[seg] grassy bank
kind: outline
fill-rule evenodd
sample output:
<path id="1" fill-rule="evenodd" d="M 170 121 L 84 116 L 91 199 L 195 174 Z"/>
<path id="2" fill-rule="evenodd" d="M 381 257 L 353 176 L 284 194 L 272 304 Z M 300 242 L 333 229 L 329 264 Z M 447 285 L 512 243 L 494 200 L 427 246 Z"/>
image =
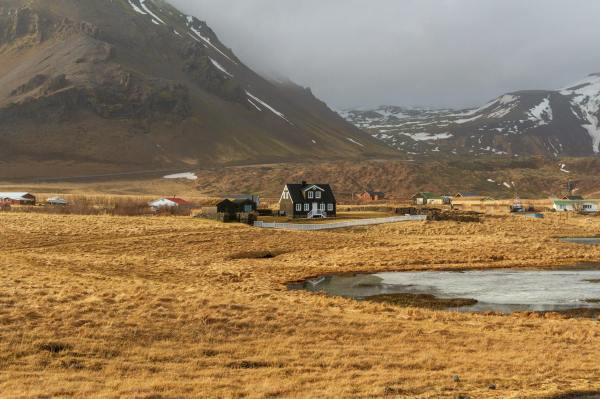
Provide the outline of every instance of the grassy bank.
<path id="1" fill-rule="evenodd" d="M 550 215 L 542 221 L 508 217 L 484 218 L 482 223 L 433 222 L 396 224 L 326 232 L 269 231 L 188 218 L 162 218 L 21 214 L 0 214 L 0 337 L 0 391 L 4 397 L 178 398 L 183 397 L 358 397 L 453 398 L 460 394 L 475 398 L 545 398 L 569 392 L 600 391 L 600 334 L 597 320 L 564 318 L 558 314 L 495 316 L 453 313 L 331 297 L 286 289 L 287 282 L 327 273 L 493 267 L 548 267 L 600 260 L 600 247 L 561 243 L 554 237 L 593 234 L 600 228 L 600 218 L 573 217 L 566 220 Z"/>

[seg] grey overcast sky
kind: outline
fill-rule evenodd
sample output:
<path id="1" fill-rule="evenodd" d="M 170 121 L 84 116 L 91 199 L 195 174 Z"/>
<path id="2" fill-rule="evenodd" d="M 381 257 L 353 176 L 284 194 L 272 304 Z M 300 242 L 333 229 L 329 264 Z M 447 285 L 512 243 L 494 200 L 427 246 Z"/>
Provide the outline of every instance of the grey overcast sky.
<path id="1" fill-rule="evenodd" d="M 600 0 L 170 0 L 182 10 L 206 21 L 226 44 L 248 65 L 264 75 L 275 74 L 289 78 L 299 84 L 311 87 L 314 93 L 335 108 L 365 107 L 387 104 L 413 106 L 459 107 L 478 105 L 506 92 L 523 89 L 548 89 L 561 87 L 594 72 L 600 72 Z"/>

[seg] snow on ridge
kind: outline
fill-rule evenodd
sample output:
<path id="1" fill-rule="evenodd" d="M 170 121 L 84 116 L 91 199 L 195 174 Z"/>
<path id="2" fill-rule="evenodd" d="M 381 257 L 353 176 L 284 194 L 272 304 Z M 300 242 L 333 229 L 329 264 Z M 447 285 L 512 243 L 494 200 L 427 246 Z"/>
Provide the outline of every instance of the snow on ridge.
<path id="1" fill-rule="evenodd" d="M 406 133 L 402 132 L 404 133 L 399 133 L 401 134 L 409 137 L 416 141 L 428 141 L 444 139 L 448 139 L 454 136 L 450 133 L 449 132 L 439 133 L 430 133 L 426 132 L 414 133 Z"/>
<path id="2" fill-rule="evenodd" d="M 466 117 L 473 116 L 479 114 L 481 115 L 484 111 L 489 110 L 493 107 L 494 111 L 489 116 L 493 118 L 500 118 L 508 114 L 517 106 L 516 102 L 520 99 L 517 96 L 509 94 L 505 94 L 486 104 L 481 107 L 468 111 L 461 113 L 450 115 L 452 117 Z M 454 122 L 457 123 L 465 123 L 472 120 L 475 120 L 475 118 L 468 118 L 466 119 L 461 119 L 460 122 Z M 503 107 L 509 105 L 511 107 Z"/>
<path id="3" fill-rule="evenodd" d="M 166 23 L 148 8 L 146 4 L 145 4 L 147 0 L 139 0 L 141 6 L 143 10 L 153 18 L 153 22 L 155 20 L 159 22 L 164 25 L 166 25 Z"/>
<path id="4" fill-rule="evenodd" d="M 142 15 L 147 15 L 147 13 L 145 12 L 132 2 L 132 0 L 128 0 L 128 2 L 135 12 L 136 12 Z"/>
<path id="5" fill-rule="evenodd" d="M 560 94 L 570 97 L 571 104 L 580 111 L 580 113 L 588 123 L 581 126 L 586 129 L 593 142 L 593 149 L 594 153 L 600 153 L 600 122 L 598 119 L 598 114 L 600 111 L 600 76 L 596 75 L 592 75 L 564 89 L 560 90 Z"/>
<path id="6" fill-rule="evenodd" d="M 219 63 L 215 60 L 210 57 L 209 57 L 211 62 L 215 67 L 228 76 L 232 78 L 234 77 L 234 75 L 230 73 Z"/>
<path id="7" fill-rule="evenodd" d="M 258 111 L 262 112 L 262 109 L 255 103 L 249 98 L 248 97 L 248 102 L 255 107 Z"/>
<path id="8" fill-rule="evenodd" d="M 210 38 L 203 36 L 201 32 L 194 28 L 193 25 L 194 18 L 188 15 L 187 19 L 189 28 L 195 35 L 190 34 L 190 36 L 200 43 L 200 39 L 205 43 L 212 47 L 216 51 L 228 60 L 234 64 L 239 65 L 234 60 L 222 51 L 211 42 Z"/>
<path id="9" fill-rule="evenodd" d="M 482 117 L 483 115 L 484 114 L 480 114 L 470 118 L 460 119 L 453 121 L 453 123 L 460 124 L 462 124 L 474 121 Z"/>
<path id="10" fill-rule="evenodd" d="M 285 115 L 274 108 L 272 107 L 268 104 L 252 94 L 250 92 L 246 91 L 247 96 L 251 99 L 257 102 L 261 105 L 266 108 L 279 117 L 283 119 L 290 124 L 293 125 L 293 123 L 289 121 Z M 252 101 L 250 101 L 254 106 L 258 108 Z"/>

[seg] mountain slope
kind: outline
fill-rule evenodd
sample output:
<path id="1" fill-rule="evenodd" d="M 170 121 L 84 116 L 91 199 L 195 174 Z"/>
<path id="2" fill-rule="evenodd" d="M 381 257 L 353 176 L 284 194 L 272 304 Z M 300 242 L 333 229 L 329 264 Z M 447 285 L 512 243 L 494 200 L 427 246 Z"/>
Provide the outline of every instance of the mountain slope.
<path id="1" fill-rule="evenodd" d="M 399 107 L 382 107 L 372 110 L 350 110 L 340 113 L 349 121 L 395 147 L 414 153 L 433 153 L 441 151 L 476 154 L 543 155 L 559 156 L 563 155 L 578 156 L 594 155 L 600 153 L 600 74 L 594 74 L 564 89 L 549 91 L 540 90 L 509 93 L 501 96 L 479 108 L 466 111 L 418 109 L 410 109 Z"/>
<path id="2" fill-rule="evenodd" d="M 168 167 L 173 168 L 189 165 L 310 159 L 351 158 L 393 154 L 392 150 L 335 115 L 327 106 L 302 89 L 290 83 L 282 84 L 267 81 L 245 66 L 218 38 L 206 24 L 194 17 L 185 15 L 161 0 L 4 0 L 0 6 L 0 157 L 6 162 L 45 162 L 51 165 L 68 162 L 87 171 Z"/>

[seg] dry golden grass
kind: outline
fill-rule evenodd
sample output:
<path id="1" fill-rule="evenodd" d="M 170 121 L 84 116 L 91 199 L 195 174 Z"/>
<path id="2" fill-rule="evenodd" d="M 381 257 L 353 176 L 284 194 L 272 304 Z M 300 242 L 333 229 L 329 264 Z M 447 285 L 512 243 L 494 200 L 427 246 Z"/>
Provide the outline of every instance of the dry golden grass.
<path id="1" fill-rule="evenodd" d="M 284 283 L 323 273 L 448 268 L 550 266 L 600 260 L 600 248 L 558 243 L 554 236 L 597 234 L 600 220 L 583 218 L 532 220 L 516 217 L 486 218 L 483 223 L 408 223 L 324 232 L 268 231 L 189 218 L 72 216 L 0 213 L 0 398 L 193 398 L 356 397 L 453 398 L 462 393 L 472 398 L 543 398 L 570 391 L 600 391 L 600 326 L 598 321 L 534 315 L 488 316 L 407 308 L 287 291 Z M 273 259 L 253 259 L 260 250 L 280 254 Z"/>

